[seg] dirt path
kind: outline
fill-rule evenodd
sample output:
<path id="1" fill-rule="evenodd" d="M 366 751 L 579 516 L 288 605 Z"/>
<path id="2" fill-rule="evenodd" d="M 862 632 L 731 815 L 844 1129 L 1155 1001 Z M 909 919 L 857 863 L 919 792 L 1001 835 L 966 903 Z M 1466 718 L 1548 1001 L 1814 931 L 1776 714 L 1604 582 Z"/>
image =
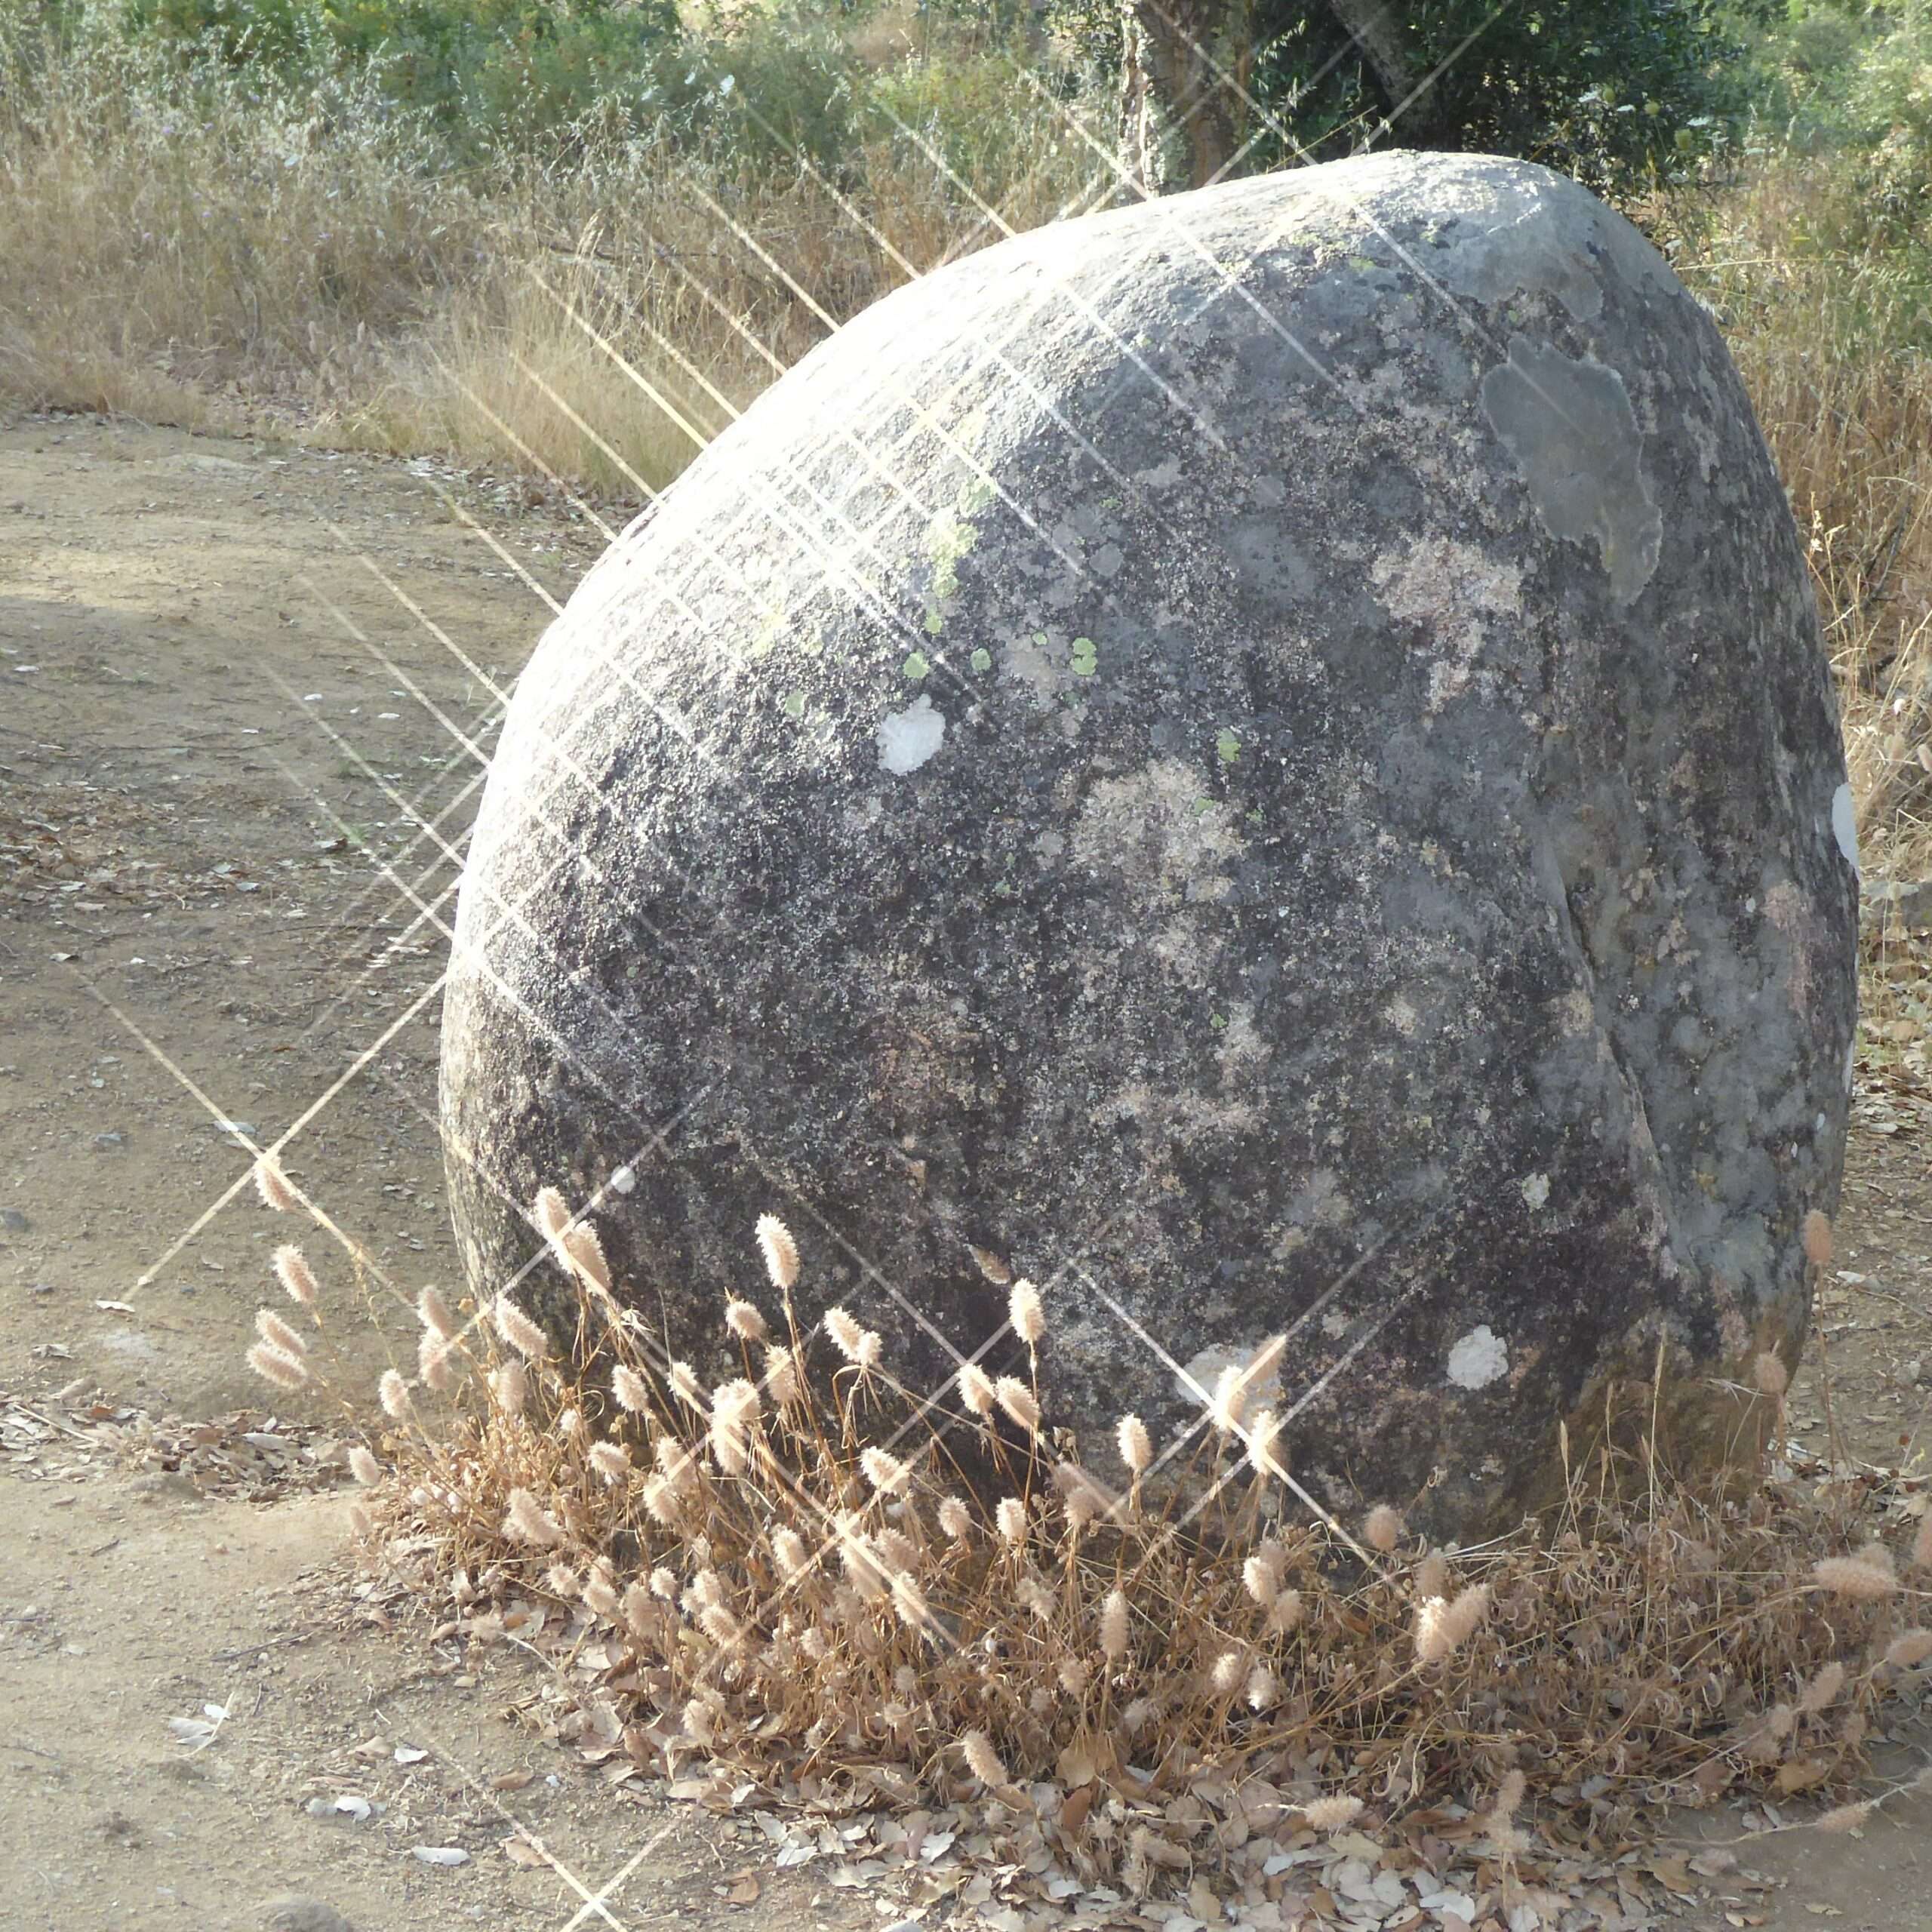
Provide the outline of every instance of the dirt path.
<path id="1" fill-rule="evenodd" d="M 501 1715 L 540 1688 L 509 1659 L 485 1677 L 349 1592 L 331 1445 L 278 1443 L 242 1355 L 285 1229 L 252 1200 L 248 1149 L 305 1122 L 284 1158 L 295 1180 L 370 1250 L 379 1272 L 358 1290 L 339 1254 L 306 1243 L 343 1318 L 332 1325 L 360 1388 L 414 1343 L 416 1289 L 454 1280 L 433 1116 L 438 991 L 458 859 L 504 689 L 545 620 L 525 570 L 561 599 L 601 544 L 581 519 L 401 465 L 73 419 L 0 419 L 0 1922 L 26 1927 L 260 1927 L 272 1894 L 318 1894 L 358 1927 L 564 1926 L 584 1900 L 553 1869 L 515 1865 L 500 1847 L 520 1820 L 595 1884 L 652 1846 L 611 1903 L 620 1923 L 872 1924 L 874 1902 L 771 1869 L 755 1828 L 605 1789 L 589 1769 Z M 1894 1465 L 1922 1445 L 1932 1363 L 1932 1196 L 1923 1144 L 1909 1134 L 1859 1138 L 1834 1281 L 1826 1303 L 1838 1417 L 1857 1454 Z M 1693 1923 L 1932 1929 L 1932 1800 L 1845 1841 L 1783 1836 L 1749 1847 L 1774 1889 L 1706 1898 Z M 59 1391 L 99 1389 L 104 1416 L 243 1417 L 199 1462 L 135 1475 L 62 1427 Z M 1823 1407 L 1810 1379 L 1793 1403 L 1801 1440 L 1824 1448 Z M 229 1712 L 202 1749 L 170 1733 L 211 1704 Z M 506 558 L 444 505 L 441 485 L 509 551 Z M 468 1851 L 463 1866 L 423 1863 L 414 1846 Z M 251 1491 L 314 1491 L 265 1508 Z"/>

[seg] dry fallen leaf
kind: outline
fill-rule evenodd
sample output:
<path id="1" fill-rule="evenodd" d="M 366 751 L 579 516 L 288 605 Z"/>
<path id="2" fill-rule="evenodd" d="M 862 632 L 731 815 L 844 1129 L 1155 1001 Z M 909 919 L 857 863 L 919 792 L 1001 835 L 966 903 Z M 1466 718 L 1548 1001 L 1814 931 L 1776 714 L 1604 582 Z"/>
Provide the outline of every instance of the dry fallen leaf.
<path id="1" fill-rule="evenodd" d="M 469 1860 L 470 1854 L 460 1847 L 417 1846 L 411 1848 L 414 1857 L 425 1864 L 441 1867 L 455 1867 L 466 1864 Z"/>

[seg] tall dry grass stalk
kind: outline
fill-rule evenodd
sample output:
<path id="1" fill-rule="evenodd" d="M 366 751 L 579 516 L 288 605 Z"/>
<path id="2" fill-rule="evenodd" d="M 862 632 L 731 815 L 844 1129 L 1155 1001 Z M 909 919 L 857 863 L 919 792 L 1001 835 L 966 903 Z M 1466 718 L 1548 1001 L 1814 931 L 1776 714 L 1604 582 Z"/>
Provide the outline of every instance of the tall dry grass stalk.
<path id="1" fill-rule="evenodd" d="M 1094 1881 L 1149 1891 L 1212 1871 L 1217 1849 L 1253 1832 L 1327 1829 L 1454 1799 L 1503 1858 L 1527 1844 L 1518 1810 L 1597 1793 L 1597 1826 L 1666 1798 L 1706 1803 L 1737 1787 L 1792 1795 L 1853 1780 L 1880 1702 L 1932 1654 L 1932 1537 L 1907 1489 L 1814 1491 L 1793 1479 L 1700 1489 L 1608 1447 L 1572 1473 L 1564 1506 L 1511 1537 L 1466 1551 L 1422 1547 L 1392 1504 L 1372 1509 L 1355 1535 L 1300 1516 L 1266 1458 L 1228 1455 L 1225 1434 L 1244 1435 L 1225 1391 L 1210 1399 L 1158 1505 L 1142 1495 L 1156 1446 L 1130 1417 L 1107 1447 L 1120 1467 L 1077 1468 L 1052 1448 L 1050 1383 L 963 1374 L 936 1404 L 897 1383 L 884 1340 L 839 1309 L 802 1333 L 789 1292 L 807 1265 L 788 1232 L 768 1220 L 756 1232 L 764 1286 L 719 1309 L 749 1373 L 707 1391 L 601 1277 L 552 1244 L 583 1298 L 586 1355 L 567 1361 L 507 1299 L 466 1310 L 466 1374 L 448 1397 L 386 1374 L 381 1404 L 395 1427 L 354 1460 L 366 1558 L 403 1579 L 479 1644 L 555 1623 L 574 1667 L 561 1674 L 598 1744 L 656 1772 L 702 1763 L 815 1805 L 977 1802 Z M 1050 1360 L 1051 1299 L 1015 1289 L 1019 1333 Z M 424 1336 L 444 1347 L 448 1309 L 425 1299 Z M 1194 1843 L 1197 1829 L 1238 1817 L 1241 1833 Z"/>

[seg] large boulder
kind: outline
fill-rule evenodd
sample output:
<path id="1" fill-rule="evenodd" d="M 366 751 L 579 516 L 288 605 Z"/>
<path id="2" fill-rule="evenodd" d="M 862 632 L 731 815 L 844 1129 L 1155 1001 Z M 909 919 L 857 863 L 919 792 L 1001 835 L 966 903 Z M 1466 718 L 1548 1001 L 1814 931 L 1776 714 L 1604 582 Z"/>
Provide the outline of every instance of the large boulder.
<path id="1" fill-rule="evenodd" d="M 1763 1349 L 1794 1361 L 1809 1304 L 1803 1217 L 1836 1206 L 1854 1032 L 1857 860 L 1834 701 L 1793 518 L 1733 364 L 1708 315 L 1635 229 L 1576 185 L 1535 166 L 1480 157 L 1392 153 L 1261 178 L 1055 226 L 953 263 L 877 303 L 763 395 L 585 580 L 520 681 L 473 836 L 446 1009 L 443 1097 L 456 1223 L 478 1283 L 506 1281 L 537 1251 L 524 1204 L 546 1182 L 592 1208 L 621 1285 L 682 1352 L 724 1373 L 721 1297 L 752 1286 L 755 1217 L 783 1216 L 806 1252 L 801 1315 L 843 1301 L 887 1335 L 888 1366 L 923 1392 L 1001 1327 L 1005 1303 L 974 1250 L 1042 1284 L 1051 1405 L 1100 1470 L 1123 1410 L 1174 1432 L 1223 1364 L 1287 1331 L 1275 1403 L 1297 1475 L 1324 1498 L 1410 1499 L 1443 1531 L 1506 1521 L 1551 1468 L 1558 1421 L 1598 1414 L 1606 1378 L 1665 1371 L 1664 1415 L 1692 1455 L 1737 1433 L 1740 1377 Z M 518 1291 L 561 1321 L 562 1278 L 539 1266 Z"/>

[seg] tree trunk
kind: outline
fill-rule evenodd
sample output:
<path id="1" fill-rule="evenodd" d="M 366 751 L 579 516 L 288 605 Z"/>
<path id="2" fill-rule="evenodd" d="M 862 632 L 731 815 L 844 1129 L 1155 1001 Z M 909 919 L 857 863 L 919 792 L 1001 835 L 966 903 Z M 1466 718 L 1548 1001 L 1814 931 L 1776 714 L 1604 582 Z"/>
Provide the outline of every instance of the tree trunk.
<path id="1" fill-rule="evenodd" d="M 1138 28 L 1148 88 L 1187 140 L 1191 186 L 1209 186 L 1232 163 L 1238 148 L 1226 50 L 1219 47 L 1232 10 L 1230 0 L 1124 0 L 1129 18 L 1123 23 L 1131 35 Z"/>
<path id="2" fill-rule="evenodd" d="M 1328 9 L 1360 49 L 1389 105 L 1384 127 L 1392 126 L 1399 112 L 1419 128 L 1426 123 L 1420 108 L 1432 77 L 1426 75 L 1405 43 L 1399 8 L 1389 0 L 1326 0 Z"/>
<path id="3" fill-rule="evenodd" d="M 1160 191 L 1150 77 L 1148 71 L 1146 37 L 1131 9 L 1124 7 L 1121 18 L 1122 48 L 1118 158 L 1124 179 L 1123 185 L 1147 198 Z"/>

